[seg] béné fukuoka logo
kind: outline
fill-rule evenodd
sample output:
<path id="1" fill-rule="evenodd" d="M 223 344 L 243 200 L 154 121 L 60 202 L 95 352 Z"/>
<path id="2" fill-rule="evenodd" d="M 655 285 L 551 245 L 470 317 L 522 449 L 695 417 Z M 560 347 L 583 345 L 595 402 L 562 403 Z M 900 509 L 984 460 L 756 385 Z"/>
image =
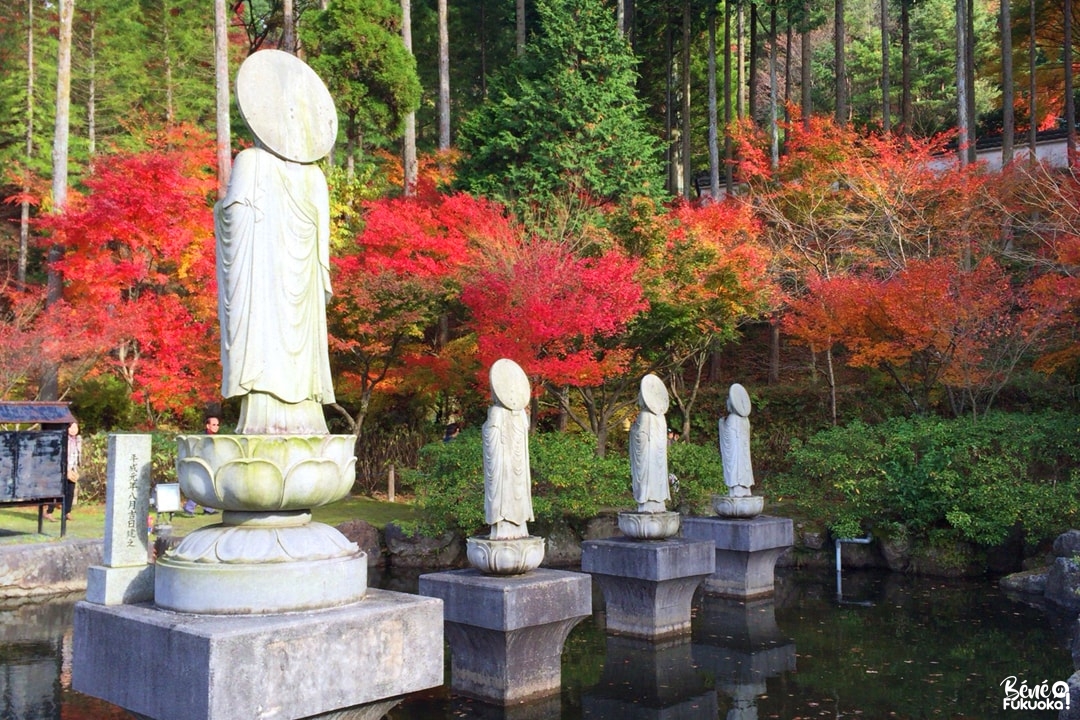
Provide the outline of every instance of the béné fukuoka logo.
<path id="1" fill-rule="evenodd" d="M 1027 681 L 1018 681 L 1017 676 L 1008 676 L 1000 684 L 1004 689 L 1003 709 L 1010 710 L 1032 711 L 1037 710 L 1065 710 L 1070 708 L 1070 689 L 1068 683 L 1060 680 L 1052 683 L 1046 680 L 1029 686 Z"/>

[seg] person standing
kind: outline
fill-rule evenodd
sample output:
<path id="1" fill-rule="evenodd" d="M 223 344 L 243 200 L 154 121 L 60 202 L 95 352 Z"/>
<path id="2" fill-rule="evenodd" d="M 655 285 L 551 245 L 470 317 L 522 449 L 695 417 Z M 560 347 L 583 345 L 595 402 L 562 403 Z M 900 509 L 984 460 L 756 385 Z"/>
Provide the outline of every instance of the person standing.
<path id="1" fill-rule="evenodd" d="M 66 442 L 67 446 L 65 474 L 64 481 L 62 511 L 69 522 L 72 518 L 70 512 L 74 503 L 82 451 L 82 439 L 78 422 L 73 422 L 68 426 Z M 45 518 L 52 523 L 57 519 L 53 515 L 56 507 L 53 503 L 46 507 Z"/>

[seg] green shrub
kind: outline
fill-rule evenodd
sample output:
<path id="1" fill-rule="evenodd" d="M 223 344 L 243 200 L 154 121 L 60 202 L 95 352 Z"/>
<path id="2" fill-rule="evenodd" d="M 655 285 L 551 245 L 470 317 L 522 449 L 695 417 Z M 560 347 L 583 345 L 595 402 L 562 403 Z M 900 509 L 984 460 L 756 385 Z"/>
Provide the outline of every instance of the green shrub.
<path id="1" fill-rule="evenodd" d="M 775 488 L 799 507 L 810 519 L 824 522 L 837 536 L 851 536 L 875 528 L 886 532 L 902 528 L 912 537 L 947 536 L 988 546 L 1001 542 L 1017 527 L 1034 543 L 1051 537 L 1076 523 L 1080 507 L 1080 417 L 1055 411 L 1036 414 L 989 413 L 978 421 L 926 417 L 896 418 L 875 426 L 859 422 L 818 433 L 806 442 L 792 442 L 790 471 L 775 479 Z"/>
<path id="2" fill-rule="evenodd" d="M 626 509 L 633 506 L 629 466 L 625 457 L 596 458 L 594 437 L 579 434 L 554 432 L 533 434 L 530 438 L 530 457 L 533 486 L 533 508 L 537 523 L 552 524 L 563 520 L 572 522 L 592 518 L 606 508 Z M 481 533 L 485 530 L 481 432 L 477 428 L 464 431 L 451 443 L 430 443 L 421 450 L 418 470 L 406 472 L 406 480 L 413 487 L 424 518 L 421 524 L 427 533 L 439 533 L 451 530 L 467 535 Z"/>
<path id="3" fill-rule="evenodd" d="M 711 496 L 716 493 L 726 493 L 727 489 L 723 481 L 721 458 L 717 447 L 680 442 L 669 445 L 668 452 L 669 472 L 676 476 L 677 482 L 672 489 L 672 500 L 670 507 L 686 514 L 711 514 Z"/>
<path id="4" fill-rule="evenodd" d="M 80 468 L 79 491 L 79 499 L 89 502 L 104 502 L 106 498 L 108 447 L 108 433 L 100 432 L 83 436 L 83 455 Z M 175 433 L 158 431 L 151 434 L 151 488 L 158 483 L 177 483 L 176 468 L 176 460 L 177 450 Z"/>

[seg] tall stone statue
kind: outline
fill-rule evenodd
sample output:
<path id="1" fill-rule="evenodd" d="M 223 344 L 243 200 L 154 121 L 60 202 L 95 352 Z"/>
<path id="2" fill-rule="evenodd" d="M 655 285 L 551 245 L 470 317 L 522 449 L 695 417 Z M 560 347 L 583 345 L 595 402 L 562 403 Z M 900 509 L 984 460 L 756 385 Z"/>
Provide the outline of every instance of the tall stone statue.
<path id="1" fill-rule="evenodd" d="M 300 59 L 280 51 L 264 50 L 250 56 L 241 67 L 236 83 L 237 100 L 243 118 L 255 137 L 256 146 L 243 151 L 236 157 L 226 195 L 214 206 L 224 397 L 242 396 L 238 434 L 325 434 L 327 430 L 321 406 L 335 401 L 327 348 L 326 304 L 331 292 L 329 270 L 329 195 L 324 175 L 315 162 L 329 153 L 337 134 L 337 116 L 331 96 L 319 77 Z"/>
<path id="2" fill-rule="evenodd" d="M 489 540 L 510 540 L 529 537 L 527 522 L 534 520 L 531 496 L 531 478 L 528 446 L 529 418 L 525 410 L 531 396 L 528 379 L 523 370 L 512 360 L 500 359 L 489 369 L 493 401 L 482 429 L 485 496 L 485 521 L 491 526 Z"/>
<path id="3" fill-rule="evenodd" d="M 662 381 L 655 374 L 648 374 L 641 381 L 638 399 L 639 413 L 630 430 L 629 442 L 632 485 L 634 498 L 638 505 L 638 512 L 664 512 L 670 498 L 667 455 L 667 425 L 665 415 L 669 406 L 669 395 Z"/>
<path id="4" fill-rule="evenodd" d="M 751 411 L 751 405 L 748 393 L 741 384 L 735 383 L 730 387 L 727 402 L 728 415 L 719 422 L 719 441 L 724 479 L 731 497 L 746 497 L 752 494 L 751 489 L 754 483 L 750 449 L 750 424 L 748 417 Z"/>

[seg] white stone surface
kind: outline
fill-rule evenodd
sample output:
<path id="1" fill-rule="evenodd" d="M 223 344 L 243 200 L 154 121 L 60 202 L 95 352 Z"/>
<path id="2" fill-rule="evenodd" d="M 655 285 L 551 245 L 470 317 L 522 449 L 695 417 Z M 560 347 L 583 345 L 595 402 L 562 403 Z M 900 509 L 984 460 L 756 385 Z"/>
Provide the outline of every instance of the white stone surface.
<path id="1" fill-rule="evenodd" d="M 290 612 L 320 610 L 348 605 L 362 600 L 367 592 L 367 558 L 364 552 L 356 552 L 351 556 L 323 560 L 256 563 L 215 563 L 178 560 L 169 555 L 158 561 L 154 578 L 154 602 L 157 607 L 178 612 L 214 615 L 269 615 Z"/>
<path id="2" fill-rule="evenodd" d="M 722 458 L 723 478 L 731 497 L 751 496 L 754 483 L 751 459 L 750 442 L 750 423 L 748 419 L 750 412 L 750 403 L 748 395 L 744 387 L 736 383 L 731 386 L 727 402 L 728 415 L 719 422 L 719 445 Z"/>
<path id="3" fill-rule="evenodd" d="M 363 602 L 332 610 L 264 616 L 230 617 L 176 613 L 142 605 L 105 606 L 78 602 L 75 612 L 72 687 L 79 692 L 97 697 L 136 713 L 160 720 L 292 720 L 394 697 L 442 685 L 444 676 L 443 606 L 440 600 L 374 589 Z"/>
<path id="4" fill-rule="evenodd" d="M 489 409 L 488 418 L 482 427 L 485 513 L 485 520 L 491 527 L 490 540 L 509 540 L 529 537 L 527 522 L 534 520 L 531 493 L 531 477 L 528 445 L 530 420 L 524 409 L 531 394 L 527 377 L 519 365 L 508 359 L 499 359 L 489 370 L 494 403 Z"/>
<path id="5" fill-rule="evenodd" d="M 148 559 L 148 535 L 147 526 L 149 507 L 151 436 L 147 434 L 110 434 L 108 440 L 106 506 L 104 549 L 104 565 L 108 567 L 133 567 L 146 566 Z"/>
<path id="6" fill-rule="evenodd" d="M 333 100 L 324 83 L 310 67 L 292 54 L 276 50 L 263 50 L 250 55 L 241 66 L 236 79 L 237 103 L 243 118 L 258 140 L 271 151 L 285 159 L 300 163 L 311 163 L 324 157 L 330 152 L 336 139 L 338 118 Z"/>
<path id="7" fill-rule="evenodd" d="M 519 575 L 536 569 L 542 564 L 545 553 L 545 538 L 531 536 L 509 540 L 493 540 L 482 537 L 469 537 L 466 542 L 468 559 L 471 565 L 485 574 L 498 575 Z"/>
<path id="8" fill-rule="evenodd" d="M 629 450 L 633 493 L 639 513 L 666 512 L 666 504 L 670 499 L 667 453 L 667 424 L 665 414 L 669 401 L 667 390 L 657 376 L 650 374 L 642 378 L 638 399 L 639 413 L 630 429 L 629 438 Z"/>
<path id="9" fill-rule="evenodd" d="M 104 605 L 133 604 L 152 601 L 154 597 L 154 579 L 155 569 L 153 565 L 142 565 L 144 566 L 116 567 L 92 566 L 88 568 L 86 598 L 88 602 Z"/>

